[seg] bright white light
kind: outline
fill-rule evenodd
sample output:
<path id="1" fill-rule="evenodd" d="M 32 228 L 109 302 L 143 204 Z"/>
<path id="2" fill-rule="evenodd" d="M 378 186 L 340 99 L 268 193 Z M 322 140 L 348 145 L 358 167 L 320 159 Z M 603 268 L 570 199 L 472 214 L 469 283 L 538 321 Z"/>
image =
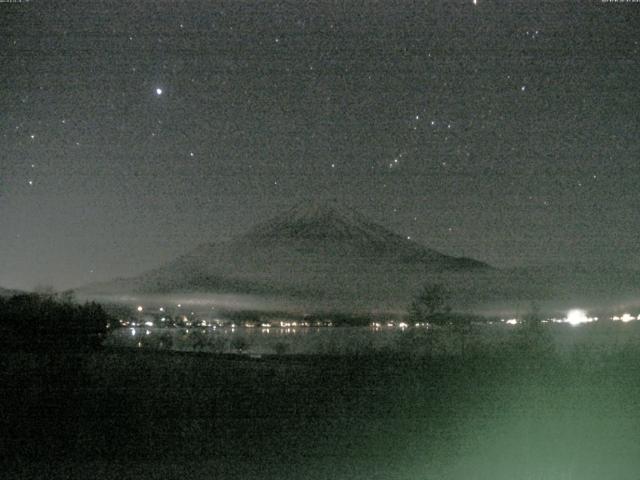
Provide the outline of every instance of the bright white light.
<path id="1" fill-rule="evenodd" d="M 153 325 L 153 322 L 149 321 L 146 321 L 145 324 L 145 326 L 153 327 L 154 323 Z"/>
<path id="2" fill-rule="evenodd" d="M 578 309 L 570 310 L 567 315 L 566 322 L 574 326 L 584 323 L 590 322 L 592 319 L 588 318 L 585 311 Z"/>
<path id="3" fill-rule="evenodd" d="M 143 311 L 143 307 L 142 306 L 138 306 L 137 309 L 138 312 L 142 312 Z"/>
<path id="4" fill-rule="evenodd" d="M 515 325 L 519 322 L 516 321 L 518 320 L 514 318 L 513 319 L 509 319 L 504 322 L 510 325 Z"/>
<path id="5" fill-rule="evenodd" d="M 624 313 L 620 318 L 621 321 L 625 323 L 629 322 L 635 319 L 635 318 L 628 313 Z"/>
<path id="6" fill-rule="evenodd" d="M 134 336 L 136 335 L 136 330 L 135 328 L 131 328 L 131 335 Z"/>
<path id="7" fill-rule="evenodd" d="M 156 88 L 156 94 L 159 95 L 157 96 L 162 95 L 163 91 L 161 88 Z"/>

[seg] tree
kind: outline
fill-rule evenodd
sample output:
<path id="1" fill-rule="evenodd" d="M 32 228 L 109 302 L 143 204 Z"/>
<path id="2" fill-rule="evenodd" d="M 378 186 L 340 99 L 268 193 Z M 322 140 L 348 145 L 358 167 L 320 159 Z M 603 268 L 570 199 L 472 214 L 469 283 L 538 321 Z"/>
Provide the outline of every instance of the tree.
<path id="1" fill-rule="evenodd" d="M 520 354 L 530 357 L 538 358 L 550 355 L 553 350 L 553 344 L 549 333 L 542 323 L 542 315 L 538 306 L 532 303 L 530 311 L 523 317 L 520 327 L 517 332 L 517 344 Z"/>
<path id="2" fill-rule="evenodd" d="M 451 327 L 454 334 L 458 337 L 459 341 L 461 356 L 465 356 L 467 348 L 467 339 L 471 333 L 474 316 L 462 313 L 452 313 L 452 309 L 450 303 L 451 294 L 449 289 L 443 285 L 438 283 L 426 283 L 416 295 L 409 306 L 409 320 L 412 322 L 423 322 L 435 325 Z"/>
<path id="3" fill-rule="evenodd" d="M 4 334 L 2 340 L 6 347 L 21 350 L 70 351 L 99 347 L 107 331 L 107 326 L 114 321 L 98 303 L 75 304 L 67 298 L 61 300 L 51 293 L 41 294 L 19 294 L 4 300 L 0 305 L 0 329 Z"/>
<path id="4" fill-rule="evenodd" d="M 451 313 L 451 308 L 449 304 L 450 296 L 450 292 L 444 285 L 437 283 L 426 283 L 416 295 L 409 306 L 409 317 L 412 322 L 443 323 L 447 323 L 447 314 Z"/>

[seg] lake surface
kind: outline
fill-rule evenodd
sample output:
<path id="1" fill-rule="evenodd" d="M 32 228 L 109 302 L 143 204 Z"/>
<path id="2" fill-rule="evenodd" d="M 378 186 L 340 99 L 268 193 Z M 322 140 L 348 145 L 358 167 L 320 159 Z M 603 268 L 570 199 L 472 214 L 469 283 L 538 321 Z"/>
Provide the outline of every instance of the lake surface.
<path id="1" fill-rule="evenodd" d="M 517 326 L 502 324 L 488 325 L 475 325 L 468 331 L 463 332 L 445 328 L 409 327 L 287 327 L 255 328 L 239 327 L 187 327 L 162 328 L 147 326 L 121 328 L 112 333 L 106 343 L 111 346 L 182 351 L 196 351 L 216 353 L 245 353 L 251 355 L 329 354 L 334 355 L 359 355 L 384 352 L 398 352 L 415 356 L 454 355 L 466 350 L 487 353 L 512 346 L 519 341 L 523 331 Z M 599 322 L 584 325 L 552 324 L 545 327 L 545 340 L 560 352 L 568 352 L 576 348 L 613 350 L 640 345 L 640 323 Z"/>

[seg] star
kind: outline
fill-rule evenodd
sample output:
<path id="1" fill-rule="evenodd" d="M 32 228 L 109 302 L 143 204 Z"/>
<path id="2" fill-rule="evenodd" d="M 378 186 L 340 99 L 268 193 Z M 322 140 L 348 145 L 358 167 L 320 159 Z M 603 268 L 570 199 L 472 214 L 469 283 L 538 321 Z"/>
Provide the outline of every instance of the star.
<path id="1" fill-rule="evenodd" d="M 28 180 L 28 184 L 29 186 L 33 186 L 34 183 L 33 180 L 29 179 L 31 180 Z"/>
<path id="2" fill-rule="evenodd" d="M 163 94 L 163 92 L 162 88 L 156 88 L 156 94 L 159 96 Z"/>

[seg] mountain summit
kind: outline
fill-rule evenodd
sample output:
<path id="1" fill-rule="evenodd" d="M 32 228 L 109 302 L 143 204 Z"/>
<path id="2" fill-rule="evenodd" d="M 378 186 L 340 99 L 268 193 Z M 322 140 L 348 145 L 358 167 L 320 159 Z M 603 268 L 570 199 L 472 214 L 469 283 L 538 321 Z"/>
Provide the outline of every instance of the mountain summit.
<path id="1" fill-rule="evenodd" d="M 136 277 L 92 286 L 91 291 L 103 293 L 167 293 L 188 292 L 265 294 L 283 296 L 330 299 L 340 297 L 344 299 L 365 298 L 364 293 L 382 298 L 387 297 L 394 291 L 407 292 L 407 282 L 412 285 L 421 282 L 426 274 L 466 273 L 481 272 L 492 269 L 486 264 L 473 259 L 448 256 L 401 236 L 370 220 L 358 212 L 332 202 L 306 204 L 292 208 L 254 227 L 247 232 L 228 241 L 203 244 L 192 251 L 156 269 Z"/>
<path id="2" fill-rule="evenodd" d="M 266 222 L 260 224 L 235 240 L 236 244 L 261 248 L 272 246 L 283 246 L 305 252 L 310 255 L 322 253 L 343 257 L 362 258 L 375 262 L 388 260 L 405 263 L 428 263 L 431 268 L 439 270 L 489 268 L 486 264 L 472 259 L 447 256 L 400 235 L 372 221 L 357 211 L 346 208 L 333 201 L 323 203 L 311 203 L 292 208 Z"/>
<path id="3" fill-rule="evenodd" d="M 394 234 L 380 226 L 369 221 L 362 215 L 355 211 L 346 209 L 334 202 L 328 203 L 312 203 L 292 208 L 266 222 L 258 225 L 244 236 L 265 239 L 274 238 L 282 240 L 291 239 L 321 239 L 339 241 L 362 239 L 380 242 L 386 242 Z"/>

